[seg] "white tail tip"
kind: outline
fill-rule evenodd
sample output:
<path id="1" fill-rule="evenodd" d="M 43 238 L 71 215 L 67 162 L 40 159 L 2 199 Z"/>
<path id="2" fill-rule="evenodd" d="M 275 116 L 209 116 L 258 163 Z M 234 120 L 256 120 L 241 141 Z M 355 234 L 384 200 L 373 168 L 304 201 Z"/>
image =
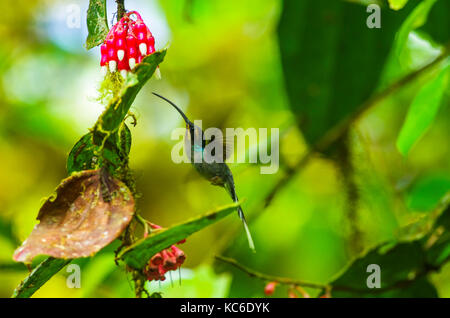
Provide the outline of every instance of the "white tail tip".
<path id="1" fill-rule="evenodd" d="M 129 61 L 129 65 L 130 69 L 134 69 L 135 65 L 136 67 L 136 62 L 135 58 L 130 58 Z"/>
<path id="2" fill-rule="evenodd" d="M 139 44 L 139 49 L 142 56 L 146 56 L 147 54 L 147 45 L 146 43 L 143 43 Z"/>
<path id="3" fill-rule="evenodd" d="M 113 60 L 112 60 L 108 62 L 109 66 L 109 69 L 111 73 L 114 73 L 116 71 L 117 67 L 117 62 Z"/>
<path id="4" fill-rule="evenodd" d="M 243 222 L 245 230 L 249 245 L 250 249 L 254 252 L 256 252 L 255 247 L 250 231 L 246 222 Z"/>
<path id="5" fill-rule="evenodd" d="M 125 55 L 125 51 L 123 50 L 118 50 L 117 53 L 118 60 L 121 61 L 123 60 Z"/>

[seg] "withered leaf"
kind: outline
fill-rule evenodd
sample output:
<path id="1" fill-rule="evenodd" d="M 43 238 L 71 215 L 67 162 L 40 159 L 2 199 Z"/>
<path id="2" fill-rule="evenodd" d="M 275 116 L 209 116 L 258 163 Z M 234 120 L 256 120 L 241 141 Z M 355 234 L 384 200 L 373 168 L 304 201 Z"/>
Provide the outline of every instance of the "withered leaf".
<path id="1" fill-rule="evenodd" d="M 85 170 L 63 180 L 56 190 L 55 194 L 46 200 L 39 212 L 38 217 L 40 223 L 36 225 L 31 234 L 15 252 L 13 258 L 20 262 L 30 262 L 36 255 L 47 255 L 57 258 L 68 259 L 91 256 L 118 237 L 124 230 L 132 219 L 135 204 L 132 194 L 125 184 L 109 175 L 104 170 Z"/>

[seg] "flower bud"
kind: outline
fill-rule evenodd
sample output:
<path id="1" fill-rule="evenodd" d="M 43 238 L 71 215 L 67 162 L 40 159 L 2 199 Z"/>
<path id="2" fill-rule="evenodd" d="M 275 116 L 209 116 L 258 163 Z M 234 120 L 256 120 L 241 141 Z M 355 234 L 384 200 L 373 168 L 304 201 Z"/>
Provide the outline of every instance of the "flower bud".
<path id="1" fill-rule="evenodd" d="M 118 38 L 125 38 L 126 34 L 126 27 L 121 20 L 117 25 L 116 30 L 115 28 L 114 36 Z"/>
<path id="2" fill-rule="evenodd" d="M 139 46 L 139 50 L 142 56 L 146 56 L 147 54 L 147 44 L 145 43 L 140 43 Z"/>
<path id="3" fill-rule="evenodd" d="M 135 46 L 132 46 L 128 47 L 128 57 L 131 57 L 136 58 L 138 56 L 137 49 Z"/>
<path id="4" fill-rule="evenodd" d="M 162 264 L 163 260 L 163 256 L 162 258 L 161 253 L 158 253 L 154 255 L 151 259 L 151 263 L 154 265 L 158 265 Z"/>
<path id="5" fill-rule="evenodd" d="M 102 56 L 107 54 L 107 49 L 108 51 L 107 44 L 105 43 L 103 43 L 100 48 L 101 48 L 101 52 Z"/>
<path id="6" fill-rule="evenodd" d="M 179 265 L 183 264 L 184 261 L 186 257 L 183 251 L 175 246 L 173 244 L 171 248 L 172 248 L 173 255 L 174 255 L 176 259 L 176 263 Z"/>
<path id="7" fill-rule="evenodd" d="M 275 282 L 270 282 L 268 283 L 267 283 L 264 289 L 264 293 L 268 296 L 272 295 L 274 293 L 277 283 Z"/>
<path id="8" fill-rule="evenodd" d="M 106 54 L 102 54 L 101 59 L 100 65 L 103 66 L 105 66 L 108 61 L 108 56 Z"/>
<path id="9" fill-rule="evenodd" d="M 129 66 L 130 70 L 134 69 L 134 68 L 136 64 L 136 59 L 134 58 L 130 58 L 129 61 Z"/>
<path id="10" fill-rule="evenodd" d="M 114 60 L 112 60 L 108 62 L 110 72 L 113 73 L 117 70 L 117 62 Z"/>
<path id="11" fill-rule="evenodd" d="M 126 60 L 124 59 L 120 60 L 119 59 L 118 65 L 118 69 L 121 70 L 128 70 L 129 68 L 129 66 Z"/>

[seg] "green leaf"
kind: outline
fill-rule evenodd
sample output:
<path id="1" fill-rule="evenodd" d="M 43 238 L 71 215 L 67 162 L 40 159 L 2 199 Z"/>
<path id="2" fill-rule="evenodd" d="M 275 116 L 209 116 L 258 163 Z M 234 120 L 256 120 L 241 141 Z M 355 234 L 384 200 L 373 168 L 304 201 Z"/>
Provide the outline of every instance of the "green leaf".
<path id="1" fill-rule="evenodd" d="M 406 45 L 410 32 L 422 26 L 426 23 L 429 12 L 437 0 L 425 0 L 417 5 L 402 25 L 396 36 L 396 42 L 394 51 L 397 57 L 401 58 L 404 51 L 406 47 Z"/>
<path id="2" fill-rule="evenodd" d="M 119 138 L 118 143 L 118 147 L 123 155 L 128 156 L 131 150 L 132 138 L 131 132 L 127 125 L 123 124 L 120 129 L 118 134 Z"/>
<path id="3" fill-rule="evenodd" d="M 236 210 L 236 207 L 240 204 L 232 204 L 217 209 L 214 211 L 181 224 L 165 229 L 155 231 L 146 238 L 138 241 L 120 253 L 119 258 L 123 259 L 127 265 L 137 269 L 145 267 L 151 257 L 162 250 L 186 238 L 190 235 L 220 220 Z"/>
<path id="4" fill-rule="evenodd" d="M 449 176 L 444 173 L 440 174 L 428 176 L 419 180 L 413 185 L 412 189 L 408 192 L 406 200 L 409 209 L 415 211 L 431 211 L 435 209 L 446 194 L 450 192 L 450 176 Z"/>
<path id="5" fill-rule="evenodd" d="M 433 7 L 429 13 L 428 22 L 420 29 L 426 32 L 432 37 L 434 41 L 443 44 L 447 43 L 450 39 L 450 1 L 446 0 L 439 0 Z"/>
<path id="6" fill-rule="evenodd" d="M 85 46 L 88 50 L 102 43 L 106 37 L 109 31 L 107 17 L 106 0 L 90 0 L 88 9 L 87 14 L 87 21 L 88 35 Z"/>
<path id="7" fill-rule="evenodd" d="M 418 277 L 414 279 L 414 274 L 419 274 L 424 269 L 425 263 L 425 254 L 419 241 L 405 243 L 401 243 L 386 251 L 386 245 L 381 245 L 370 251 L 366 255 L 355 260 L 340 277 L 331 283 L 333 287 L 332 297 L 429 297 L 437 297 L 437 292 L 433 285 L 431 285 L 425 277 Z M 370 264 L 375 264 L 380 266 L 380 278 L 381 288 L 376 288 L 370 289 L 367 285 L 367 279 L 371 273 L 366 270 Z M 405 259 L 409 260 L 404 263 Z"/>
<path id="8" fill-rule="evenodd" d="M 396 32 L 417 1 L 409 1 L 404 10 L 394 11 L 387 9 L 381 12 L 381 28 L 368 29 L 366 21 L 370 14 L 365 11 L 367 7 L 345 1 L 285 0 L 278 29 L 282 65 L 291 109 L 295 115 L 306 140 L 310 145 L 316 145 L 350 116 L 359 110 L 360 105 L 372 95 L 378 83 L 383 67 L 391 49 Z"/>
<path id="9" fill-rule="evenodd" d="M 88 133 L 81 138 L 74 146 L 69 154 L 67 161 L 67 170 L 69 175 L 75 172 L 94 169 L 97 161 L 96 157 L 95 152 L 97 148 L 93 143 L 93 133 Z"/>
<path id="10" fill-rule="evenodd" d="M 349 294 L 354 294 L 353 296 L 369 293 L 375 291 L 367 288 L 367 278 L 371 274 L 367 272 L 367 267 L 371 264 L 375 264 L 380 266 L 381 274 L 381 288 L 388 288 L 401 281 L 407 280 L 411 273 L 421 268 L 425 258 L 422 248 L 419 242 L 413 242 L 411 243 L 403 243 L 396 245 L 385 253 L 386 245 L 381 245 L 370 251 L 365 255 L 355 260 L 339 278 L 332 282 L 332 285 L 336 287 L 333 296 L 338 297 L 343 297 Z M 400 261 L 398 260 L 407 259 L 407 262 Z M 345 290 L 347 288 L 354 290 Z"/>
<path id="11" fill-rule="evenodd" d="M 335 280 L 330 283 L 333 287 L 332 297 L 438 297 L 437 292 L 434 286 L 427 280 L 427 274 L 440 268 L 450 260 L 450 208 L 447 207 L 430 227 L 427 234 L 408 242 L 393 242 L 379 245 L 353 261 Z M 367 279 L 372 272 L 366 272 L 369 264 L 375 264 L 380 266 L 380 278 L 381 288 L 368 289 Z"/>
<path id="12" fill-rule="evenodd" d="M 408 1 L 409 0 L 389 0 L 389 7 L 394 10 L 399 10 L 401 9 L 405 6 Z"/>
<path id="13" fill-rule="evenodd" d="M 21 283 L 15 290 L 12 296 L 14 298 L 28 298 L 31 296 L 53 276 L 68 264 L 69 264 L 71 260 L 57 259 L 49 257 L 36 267 Z"/>
<path id="14" fill-rule="evenodd" d="M 95 169 L 101 167 L 105 162 L 108 167 L 111 167 L 110 173 L 115 174 L 115 170 L 126 165 L 128 161 L 128 157 L 131 147 L 131 133 L 127 125 L 124 123 L 120 127 L 118 132 L 115 132 L 107 138 L 104 145 L 102 146 L 95 145 L 93 141 L 93 133 L 90 132 L 82 137 L 75 145 L 69 154 L 67 162 L 67 170 L 69 175 L 78 171 Z M 101 150 L 103 146 L 104 151 Z"/>
<path id="15" fill-rule="evenodd" d="M 447 86 L 450 68 L 450 59 L 447 59 L 437 76 L 422 87 L 414 99 L 410 107 L 404 123 L 401 129 L 397 142 L 397 148 L 405 157 L 414 145 L 424 134 L 433 121 L 438 111 L 445 90 Z"/>
<path id="16" fill-rule="evenodd" d="M 94 128 L 94 134 L 98 134 L 111 133 L 117 130 L 127 114 L 132 104 L 138 93 L 145 83 L 151 78 L 157 67 L 163 60 L 167 50 L 162 51 L 158 51 L 150 55 L 146 56 L 133 72 L 129 72 L 118 96 L 113 99 L 98 120 Z M 96 144 L 98 143 L 94 140 Z"/>
<path id="17" fill-rule="evenodd" d="M 427 256 L 427 262 L 433 266 L 437 267 L 441 266 L 450 260 L 450 206 L 442 213 L 436 222 L 435 227 L 436 231 L 431 234 L 430 236 L 432 240 L 432 245 L 428 248 L 426 258 Z"/>

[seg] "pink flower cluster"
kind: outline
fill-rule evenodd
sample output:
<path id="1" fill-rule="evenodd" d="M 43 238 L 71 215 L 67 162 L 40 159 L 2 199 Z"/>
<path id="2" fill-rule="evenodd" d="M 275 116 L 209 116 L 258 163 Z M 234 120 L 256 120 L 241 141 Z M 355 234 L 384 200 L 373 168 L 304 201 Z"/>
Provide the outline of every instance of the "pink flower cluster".
<path id="1" fill-rule="evenodd" d="M 139 13 L 134 10 L 125 14 L 110 30 L 104 42 L 101 46 L 101 65 L 103 74 L 106 75 L 107 69 L 113 74 L 118 69 L 124 77 L 128 71 L 132 70 L 136 65 L 140 63 L 144 57 L 155 52 L 155 40 L 149 29 L 143 21 Z M 137 18 L 134 20 L 130 17 L 134 15 Z"/>
<path id="2" fill-rule="evenodd" d="M 145 270 L 145 275 L 146 273 L 148 281 L 156 280 L 165 281 L 165 274 L 169 271 L 175 270 L 179 268 L 185 261 L 186 257 L 183 251 L 174 245 L 171 246 L 154 255 L 150 260 Z M 162 228 L 159 226 L 152 223 L 152 229 L 157 229 Z M 181 244 L 185 242 L 185 239 L 177 243 Z"/>

